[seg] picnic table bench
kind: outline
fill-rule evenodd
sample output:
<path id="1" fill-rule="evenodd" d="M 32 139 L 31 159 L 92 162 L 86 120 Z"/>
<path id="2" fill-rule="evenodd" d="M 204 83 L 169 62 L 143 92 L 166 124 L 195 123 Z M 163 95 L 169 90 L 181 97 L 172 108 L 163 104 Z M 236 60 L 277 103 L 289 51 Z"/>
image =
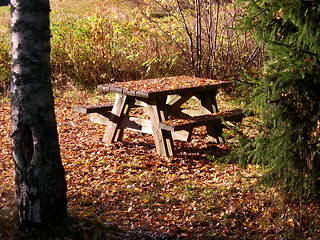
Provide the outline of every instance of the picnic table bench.
<path id="1" fill-rule="evenodd" d="M 216 97 L 218 89 L 229 87 L 231 82 L 185 76 L 174 77 L 160 78 L 116 83 L 103 85 L 99 85 L 98 89 L 103 92 L 111 92 L 116 93 L 116 98 L 114 102 L 95 106 L 84 106 L 76 107 L 75 111 L 82 113 L 91 113 L 90 119 L 94 122 L 106 125 L 106 129 L 102 141 L 108 144 L 117 141 L 121 141 L 123 134 L 123 130 L 127 129 L 144 133 L 153 134 L 157 151 L 160 155 L 167 156 L 174 156 L 173 140 L 178 140 L 189 141 L 194 127 L 205 126 L 209 139 L 217 143 L 223 141 L 222 135 L 223 121 L 240 122 L 244 116 L 241 109 L 237 109 L 229 111 L 219 111 L 217 104 Z M 192 110 L 182 107 L 191 97 L 195 97 L 199 99 L 201 104 L 201 110 Z M 136 108 L 143 109 L 141 116 L 131 114 Z"/>
<path id="2" fill-rule="evenodd" d="M 113 107 L 113 104 L 111 103 L 108 103 L 104 104 L 94 105 L 82 106 L 78 106 L 74 108 L 75 111 L 81 113 L 87 114 L 92 113 L 103 113 L 111 111 Z"/>

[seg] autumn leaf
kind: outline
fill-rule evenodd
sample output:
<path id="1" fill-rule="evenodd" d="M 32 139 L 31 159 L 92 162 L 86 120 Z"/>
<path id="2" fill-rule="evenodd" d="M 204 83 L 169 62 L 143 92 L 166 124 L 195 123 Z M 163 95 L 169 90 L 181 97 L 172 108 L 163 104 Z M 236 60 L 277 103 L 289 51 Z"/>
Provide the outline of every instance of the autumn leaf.
<path id="1" fill-rule="evenodd" d="M 87 228 L 105 229 L 108 239 L 123 239 L 126 234 L 132 239 L 141 239 L 147 236 L 160 239 L 161 236 L 188 239 L 251 239 L 280 239 L 282 235 L 292 239 L 296 236 L 313 239 L 320 238 L 319 203 L 287 203 L 276 189 L 267 189 L 257 183 L 263 172 L 259 165 L 250 165 L 244 169 L 235 164 L 225 164 L 208 160 L 207 155 L 219 156 L 228 152 L 228 145 L 215 145 L 207 141 L 204 127 L 197 128 L 191 142 L 174 141 L 177 152 L 176 157 L 161 157 L 156 154 L 153 138 L 150 134 L 142 136 L 126 130 L 123 141 L 106 146 L 101 141 L 104 131 L 104 126 L 90 122 L 88 115 L 73 112 L 73 106 L 83 105 L 83 102 L 76 102 L 58 98 L 56 102 L 56 116 L 60 142 L 61 154 L 68 186 L 68 211 L 72 218 L 83 219 L 74 226 L 90 239 L 95 239 L 93 235 L 87 236 Z M 14 167 L 11 157 L 10 122 L 10 113 L 9 102 L 0 107 L 0 133 L 1 141 L 0 164 L 0 239 L 15 239 L 16 234 L 15 221 L 16 213 L 14 199 Z M 89 226 L 84 221 L 94 221 L 94 225 Z M 117 226 L 115 231 L 110 231 L 110 226 Z"/>

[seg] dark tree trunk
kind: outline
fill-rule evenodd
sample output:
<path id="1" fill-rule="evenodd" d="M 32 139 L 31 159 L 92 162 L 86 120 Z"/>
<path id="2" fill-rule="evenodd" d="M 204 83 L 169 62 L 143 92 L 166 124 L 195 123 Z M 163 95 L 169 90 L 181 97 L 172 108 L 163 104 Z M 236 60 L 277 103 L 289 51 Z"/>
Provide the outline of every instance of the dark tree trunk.
<path id="1" fill-rule="evenodd" d="M 51 84 L 50 55 L 50 28 L 49 18 L 50 8 L 48 0 L 11 0 L 12 10 L 11 18 L 12 42 L 11 97 L 13 158 L 15 165 L 16 193 L 20 227 L 25 228 L 50 225 L 64 222 L 67 216 L 66 205 L 66 184 L 60 154 L 54 109 L 54 103 Z"/>

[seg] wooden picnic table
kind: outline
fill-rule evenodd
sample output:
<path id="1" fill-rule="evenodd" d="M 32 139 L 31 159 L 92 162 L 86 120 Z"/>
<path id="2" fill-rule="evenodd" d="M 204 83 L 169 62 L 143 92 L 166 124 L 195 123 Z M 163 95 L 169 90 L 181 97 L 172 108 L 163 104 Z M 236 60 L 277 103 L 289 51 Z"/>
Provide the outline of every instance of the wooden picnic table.
<path id="1" fill-rule="evenodd" d="M 173 139 L 186 140 L 190 140 L 190 136 L 193 128 L 199 126 L 206 126 L 208 136 L 219 142 L 222 126 L 221 117 L 227 117 L 227 120 L 241 121 L 242 117 L 242 112 L 232 112 L 223 116 L 219 114 L 216 98 L 217 93 L 219 89 L 229 87 L 232 82 L 185 76 L 172 77 L 160 78 L 132 81 L 109 84 L 99 85 L 98 89 L 103 92 L 112 93 L 116 93 L 116 97 L 112 106 L 104 106 L 103 111 L 102 108 L 95 108 L 97 113 L 91 118 L 95 122 L 106 124 L 106 129 L 103 138 L 103 142 L 110 143 L 121 141 L 124 129 L 129 129 L 145 133 L 153 134 L 157 153 L 164 156 L 174 156 Z M 200 100 L 201 106 L 201 110 L 192 110 L 183 108 L 182 105 L 194 96 Z M 130 115 L 130 110 L 141 107 L 146 111 L 140 117 Z M 112 111 L 107 111 L 108 108 Z"/>

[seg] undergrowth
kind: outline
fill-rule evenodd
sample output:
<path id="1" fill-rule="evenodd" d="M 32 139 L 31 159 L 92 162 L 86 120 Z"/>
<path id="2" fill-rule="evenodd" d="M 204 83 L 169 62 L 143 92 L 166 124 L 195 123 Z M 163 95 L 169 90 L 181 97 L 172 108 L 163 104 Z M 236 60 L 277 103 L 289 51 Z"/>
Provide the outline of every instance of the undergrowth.
<path id="1" fill-rule="evenodd" d="M 181 12 L 173 11 L 169 14 L 159 18 L 152 15 L 152 8 L 159 9 L 158 4 L 148 5 L 152 2 L 136 5 L 134 1 L 81 2 L 52 0 L 51 25 L 52 36 L 51 43 L 51 58 L 53 83 L 55 87 L 62 89 L 66 87 L 75 86 L 87 89 L 94 89 L 97 84 L 121 81 L 178 75 L 194 75 L 191 62 L 195 47 L 190 39 L 195 37 L 194 17 L 191 9 L 186 8 Z M 210 15 L 203 8 L 203 18 L 204 24 L 202 32 L 202 58 L 201 62 L 203 71 L 201 76 L 213 78 L 224 78 L 234 76 L 245 70 L 252 72 L 260 66 L 262 53 L 255 44 L 250 33 L 241 34 L 234 29 L 237 18 L 241 11 L 230 4 L 213 5 L 209 5 L 211 10 Z M 0 92 L 7 92 L 9 86 L 10 54 L 9 6 L 0 10 L 1 17 L 0 26 L 2 37 L 0 43 Z M 207 19 L 212 19 L 210 30 L 206 29 L 209 23 Z M 187 26 L 182 23 L 186 20 L 191 24 Z M 166 10 L 160 8 L 161 12 Z"/>

